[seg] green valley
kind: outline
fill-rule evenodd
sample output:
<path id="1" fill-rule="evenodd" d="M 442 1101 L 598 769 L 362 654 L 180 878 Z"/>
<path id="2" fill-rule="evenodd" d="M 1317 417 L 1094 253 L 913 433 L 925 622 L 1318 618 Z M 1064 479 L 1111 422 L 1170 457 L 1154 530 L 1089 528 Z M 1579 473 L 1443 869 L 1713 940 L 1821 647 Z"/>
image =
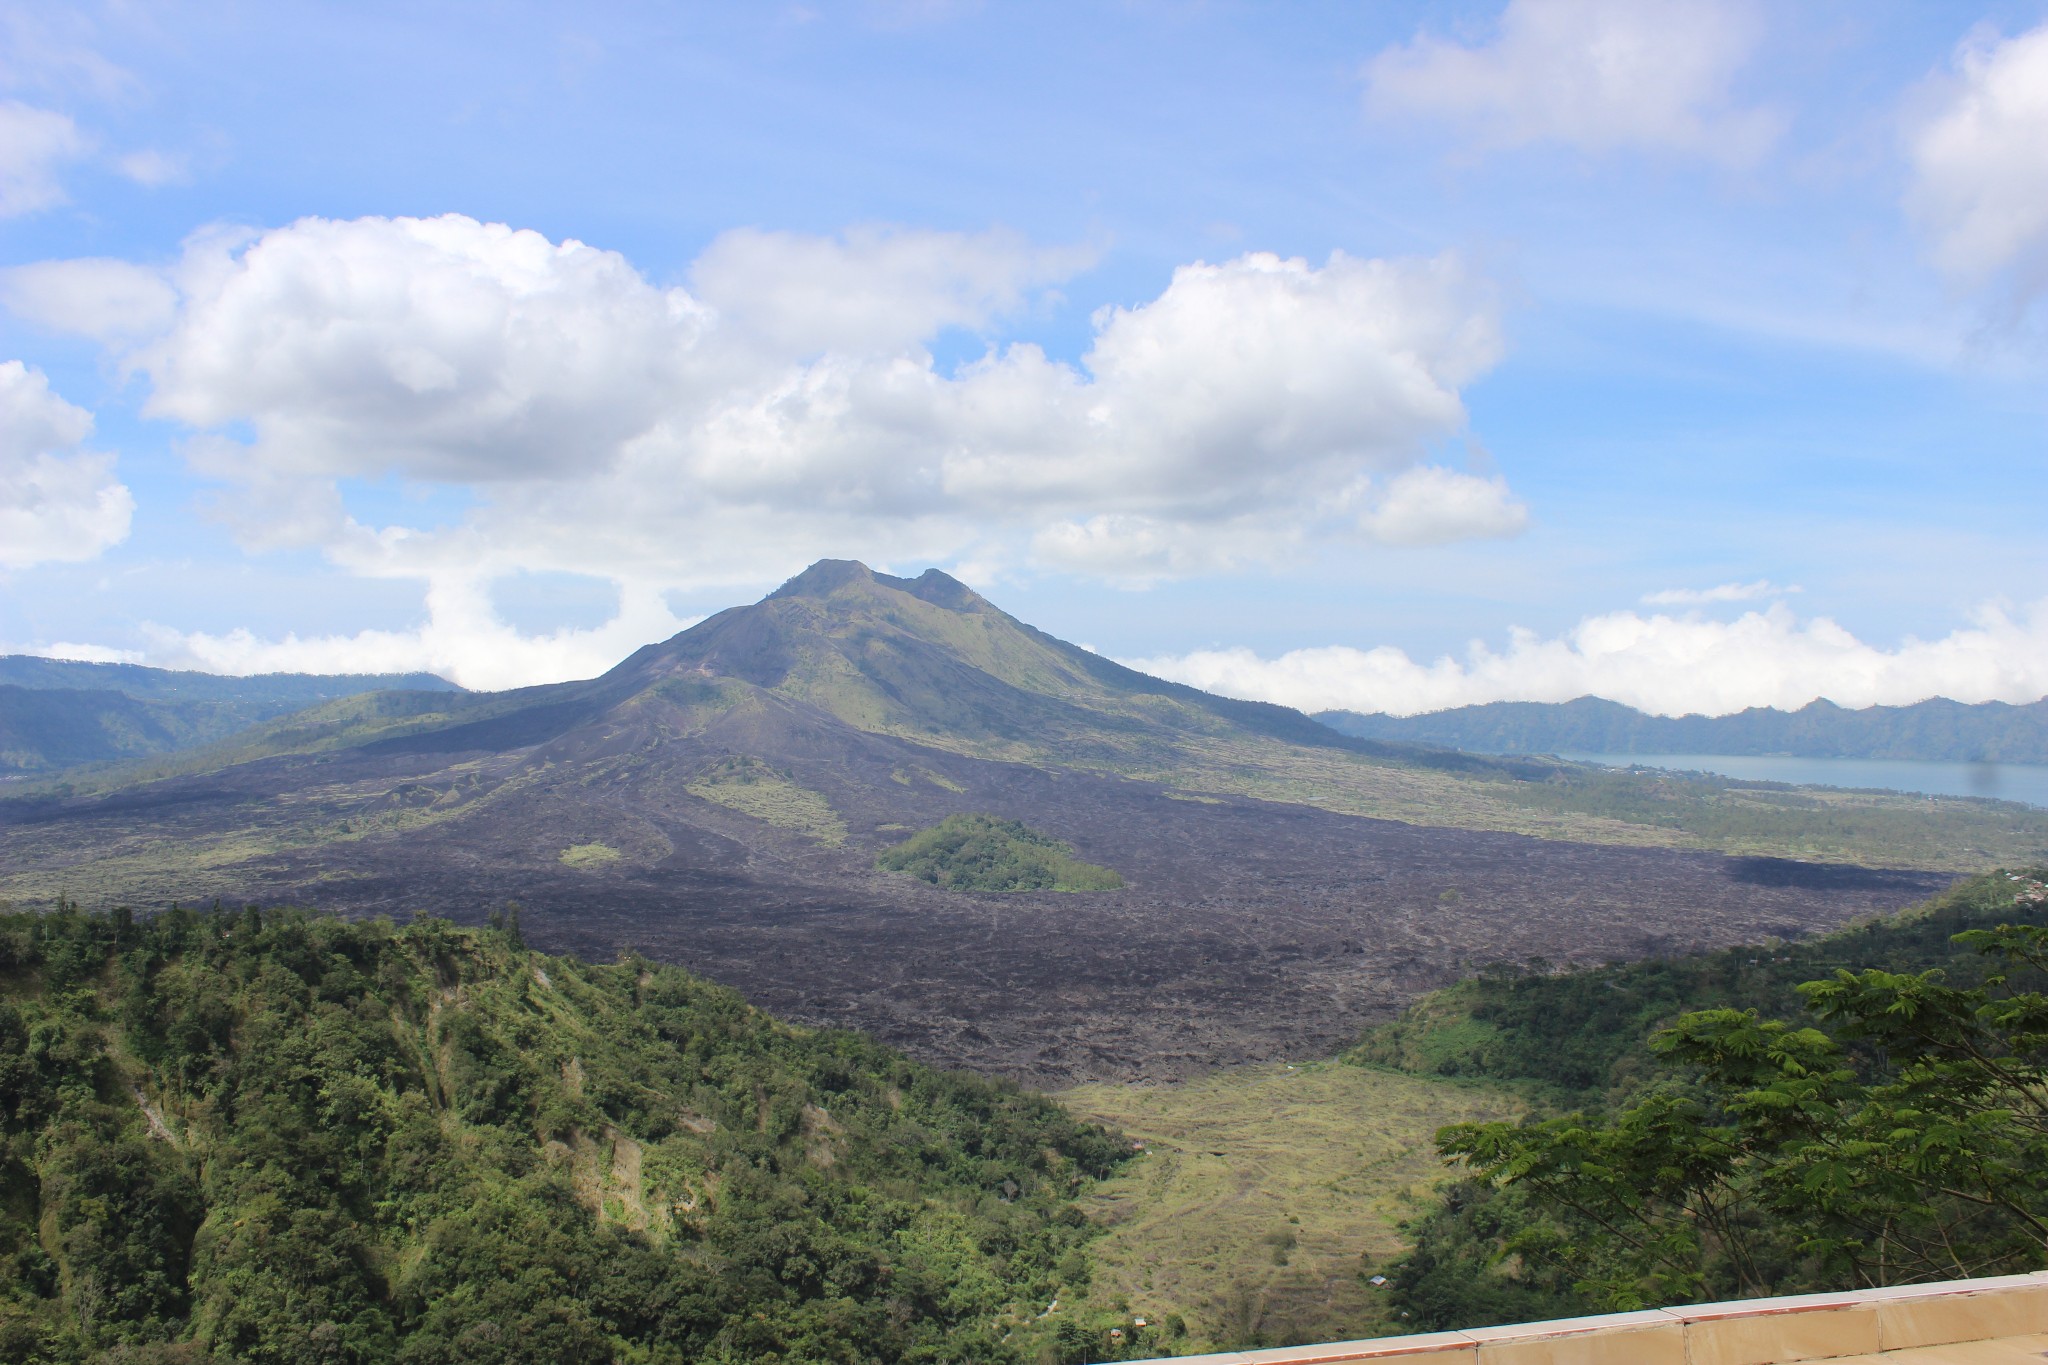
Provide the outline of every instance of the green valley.
<path id="1" fill-rule="evenodd" d="M 1150 1352 L 1238 1349 L 1530 1320 L 1673 1302 L 2039 1268 L 2045 1255 L 2020 1206 L 2040 1209 L 2039 1073 L 2048 965 L 2037 944 L 2015 959 L 1985 949 L 2038 938 L 2048 907 L 2048 873 L 1980 876 L 1933 901 L 1827 935 L 1564 972 L 1541 962 L 1498 966 L 1426 997 L 1339 1059 L 1226 1068 L 1179 1085 L 1090 1084 L 1059 1095 L 1076 1115 L 1116 1126 L 1144 1145 L 1144 1154 L 1085 1197 L 1107 1233 L 1090 1247 L 1096 1268 L 1070 1334 L 1076 1340 L 1141 1316 L 1157 1329 Z M 1960 1043 L 1888 1070 L 1881 1049 L 1936 1035 L 1944 1013 L 2020 1031 L 1991 1065 L 2036 1099 L 1965 1121 L 1963 1109 L 1928 1117 L 1917 1150 L 1895 1128 L 1889 1136 L 1850 1130 L 1794 1171 L 1792 1191 L 1745 1188 L 1713 1149 L 1696 1152 L 1697 1172 L 1651 1167 L 1668 1148 L 1751 1115 L 1772 1145 L 1804 1130 L 1750 1106 L 1823 1102 L 1814 1087 L 1848 1082 L 1810 1070 L 1817 1037 L 1762 1026 L 1750 1052 L 1740 1050 L 1757 1019 L 1800 1018 L 1808 1001 L 1844 996 L 1852 980 L 1878 989 L 1902 1011 L 1898 1024 L 1855 1029 L 1835 1063 L 1870 1074 L 1878 1089 L 1835 1097 L 1847 1116 L 1893 1081 L 1908 1104 L 1934 1104 L 1938 1069 L 1965 1055 Z M 2017 1212 L 2000 1219 L 1959 1199 L 1945 1215 L 1900 1192 L 1901 1173 L 1919 1162 L 1991 1162 Z M 1852 1242 L 1831 1252 L 1811 1235 L 1831 1216 L 1849 1221 L 1898 1200 L 1894 1276 Z M 1680 1196 L 1691 1178 L 1736 1202 L 1730 1221 L 1770 1254 L 1745 1281 L 1726 1241 Z M 1909 1256 L 1910 1218 L 1943 1217 L 1954 1259 L 1927 1265 Z M 1723 1062 L 1699 1050 L 1674 1066 L 1663 1031 L 1683 1020 L 1701 1039 L 1734 1030 Z M 1708 1090 L 1716 1064 L 1763 1086 L 1782 1056 L 1794 1093 Z M 1570 1191 L 1595 1180 L 1611 1210 L 1573 1201 Z M 1487 1179 L 1447 1161 L 1444 1152 L 1486 1161 Z M 2015 1003 L 1978 1008 L 1974 991 Z M 1670 1244 L 1631 1239 L 1648 1225 Z M 1793 1206 L 1817 1198 L 1829 1212 Z"/>
<path id="2" fill-rule="evenodd" d="M 0 924 L 7 1052 L 6 1343 L 29 1360 L 76 1361 L 110 1349 L 256 1360 L 779 1360 L 1006 1361 L 1037 1365 L 1346 1336 L 1603 1303 L 1534 1251 L 1500 1272 L 1522 1231 L 1556 1226 L 1520 1192 L 1446 1179 L 1434 1135 L 1623 1100 L 1659 1070 L 1639 1040 L 1688 1008 L 1797 1009 L 1796 985 L 1836 965 L 1956 964 L 1951 921 L 1988 883 L 1895 919 L 1966 872 L 2048 851 L 2048 814 L 1998 803 L 1839 793 L 1456 753 L 1345 737 L 1294 712 L 1216 698 L 1136 673 L 1018 623 L 943 573 L 905 580 L 825 561 L 755 606 L 726 611 L 588 681 L 491 694 L 388 690 L 335 698 L 201 747 L 22 787 L 0 803 L 0 893 L 43 911 Z M 312 909 L 197 913 L 164 906 L 192 894 Z M 1017 1085 L 1060 1090 L 1063 1110 Z"/>
<path id="3" fill-rule="evenodd" d="M 1076 1317 L 1097 1332 L 1140 1316 L 1161 1327 L 1151 1348 L 1182 1352 L 1383 1335 L 1404 1331 L 1384 1291 L 1366 1282 L 1370 1271 L 1407 1249 L 1402 1223 L 1428 1207 L 1444 1173 L 1432 1139 L 1443 1124 L 1522 1113 L 1527 1101 L 1503 1086 L 1415 1077 L 1323 1060 L 1229 1068 L 1177 1086 L 1093 1084 L 1058 1095 L 1077 1116 L 1117 1127 L 1145 1144 L 1143 1156 L 1094 1188 L 1083 1203 L 1109 1230 L 1089 1248 L 1095 1268 Z"/>

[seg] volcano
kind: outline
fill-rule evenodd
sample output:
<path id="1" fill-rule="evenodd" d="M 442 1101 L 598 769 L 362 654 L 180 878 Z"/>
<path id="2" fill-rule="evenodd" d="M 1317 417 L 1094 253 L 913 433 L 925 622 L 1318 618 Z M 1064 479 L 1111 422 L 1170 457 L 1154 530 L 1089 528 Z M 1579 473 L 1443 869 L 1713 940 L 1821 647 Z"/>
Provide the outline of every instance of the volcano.
<path id="1" fill-rule="evenodd" d="M 460 710 L 423 717 L 417 737 L 381 741 L 380 750 L 496 750 L 569 734 L 597 721 L 628 728 L 657 719 L 678 735 L 710 733 L 732 723 L 769 727 L 837 722 L 854 730 L 984 759 L 1068 766 L 1171 762 L 1190 741 L 1275 740 L 1302 746 L 1428 761 L 1450 759 L 1423 748 L 1349 738 L 1288 707 L 1227 699 L 1145 675 L 1038 631 L 1001 611 L 959 581 L 933 568 L 914 580 L 880 574 L 857 562 L 826 560 L 812 566 L 757 604 L 726 610 L 664 642 L 642 649 L 602 677 L 586 682 L 520 691 L 477 703 L 490 716 L 463 723 Z"/>
<path id="2" fill-rule="evenodd" d="M 1551 781 L 1559 766 L 1348 738 L 1288 708 L 1224 699 L 1136 672 L 1019 622 L 944 572 L 903 579 L 827 559 L 755 604 L 724 611 L 589 680 L 494 694 L 386 692 L 336 700 L 196 752 L 96 774 L 0 802 L 0 894 L 31 905 L 64 894 L 90 905 L 215 899 L 476 921 L 516 903 L 530 940 L 590 955 L 635 951 L 722 979 L 785 1018 L 865 1029 L 927 1058 L 1046 1083 L 1087 1078 L 1184 1075 L 1213 1064 L 1325 1053 L 1418 994 L 1488 961 L 1594 961 L 1806 932 L 1922 899 L 1951 881 L 1945 874 L 1814 865 L 1450 827 L 1506 785 Z M 1117 891 L 954 893 L 876 867 L 879 852 L 959 812 L 1022 821 L 1124 879 Z"/>

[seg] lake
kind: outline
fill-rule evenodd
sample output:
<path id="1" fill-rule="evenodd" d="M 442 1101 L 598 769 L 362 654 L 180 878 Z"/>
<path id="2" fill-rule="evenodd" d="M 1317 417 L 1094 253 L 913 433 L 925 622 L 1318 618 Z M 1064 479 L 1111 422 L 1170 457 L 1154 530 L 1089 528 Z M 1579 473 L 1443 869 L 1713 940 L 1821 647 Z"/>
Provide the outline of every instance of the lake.
<path id="1" fill-rule="evenodd" d="M 1566 753 L 1561 757 L 1617 767 L 1640 766 L 1686 771 L 1701 771 L 1743 780 L 1854 788 L 1872 788 L 1933 795 L 1994 798 L 2048 808 L 2048 765 L 1940 762 L 1896 760 L 1719 755 Z"/>

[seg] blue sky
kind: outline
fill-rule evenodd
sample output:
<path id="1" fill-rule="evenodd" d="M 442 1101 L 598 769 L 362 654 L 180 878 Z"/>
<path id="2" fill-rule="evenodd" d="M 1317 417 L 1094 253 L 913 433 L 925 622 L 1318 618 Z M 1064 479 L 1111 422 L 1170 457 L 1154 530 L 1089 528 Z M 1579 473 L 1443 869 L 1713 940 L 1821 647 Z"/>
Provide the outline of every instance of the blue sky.
<path id="1" fill-rule="evenodd" d="M 0 599 L 0 646 L 224 670 L 433 667 L 480 687 L 582 675 L 825 554 L 954 570 L 1044 629 L 1202 685 L 1299 704 L 1400 709 L 1593 691 L 1659 710 L 2048 694 L 2048 553 L 2037 527 L 2048 475 L 2048 8 L 2039 3 L 1750 5 L 1699 0 L 1495 0 L 1486 4 L 578 6 L 142 4 L 0 8 L 0 302 Z"/>

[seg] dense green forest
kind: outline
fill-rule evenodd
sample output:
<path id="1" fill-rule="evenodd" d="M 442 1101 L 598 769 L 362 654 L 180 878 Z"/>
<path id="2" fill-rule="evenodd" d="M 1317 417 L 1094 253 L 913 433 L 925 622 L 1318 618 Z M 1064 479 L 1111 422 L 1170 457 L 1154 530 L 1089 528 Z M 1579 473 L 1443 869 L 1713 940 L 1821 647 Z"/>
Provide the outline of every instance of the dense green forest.
<path id="1" fill-rule="evenodd" d="M 1409 1225 L 1415 1246 L 1388 1269 L 1398 1310 L 1419 1327 L 1455 1327 L 1692 1301 L 2003 1273 L 2048 1266 L 2048 895 L 2039 874 L 1999 873 L 1975 879 L 1921 909 L 1816 939 L 1555 974 L 1543 964 L 1493 971 L 1433 996 L 1365 1038 L 1350 1060 L 1429 1074 L 1520 1082 L 1540 1104 L 1526 1122 L 1458 1125 L 1439 1133 L 1439 1148 L 1464 1170 L 1436 1208 Z"/>
<path id="2" fill-rule="evenodd" d="M 1938 697 L 1906 706 L 1847 709 L 1819 699 L 1794 712 L 1759 707 L 1724 716 L 1656 716 L 1601 698 L 1584 697 L 1565 703 L 1500 702 L 1403 717 L 1342 711 L 1321 712 L 1316 718 L 1345 734 L 1372 740 L 1435 744 L 1486 753 L 1712 754 L 2024 763 L 2048 763 L 2048 699 L 2021 706 L 1998 702 L 1966 704 Z"/>
<path id="3" fill-rule="evenodd" d="M 1012 1086 L 926 1069 L 858 1035 L 786 1027 L 688 973 L 630 958 L 602 967 L 525 950 L 515 925 L 469 932 L 429 918 L 403 927 L 282 912 L 174 910 L 145 920 L 71 910 L 0 917 L 0 1358 L 10 1362 L 406 1362 L 994 1362 L 1077 1359 L 1094 1344 L 1069 1325 L 1064 1348 L 1040 1316 L 1055 1296 L 1086 1283 L 1088 1226 L 1072 1197 L 1128 1155 L 1128 1143 Z"/>
<path id="4" fill-rule="evenodd" d="M 1046 890 L 1065 892 L 1112 890 L 1124 886 L 1121 876 L 1111 869 L 1076 860 L 1072 847 L 1016 822 L 982 814 L 956 814 L 880 854 L 877 865 L 885 870 L 901 872 L 949 890 L 983 892 Z"/>

